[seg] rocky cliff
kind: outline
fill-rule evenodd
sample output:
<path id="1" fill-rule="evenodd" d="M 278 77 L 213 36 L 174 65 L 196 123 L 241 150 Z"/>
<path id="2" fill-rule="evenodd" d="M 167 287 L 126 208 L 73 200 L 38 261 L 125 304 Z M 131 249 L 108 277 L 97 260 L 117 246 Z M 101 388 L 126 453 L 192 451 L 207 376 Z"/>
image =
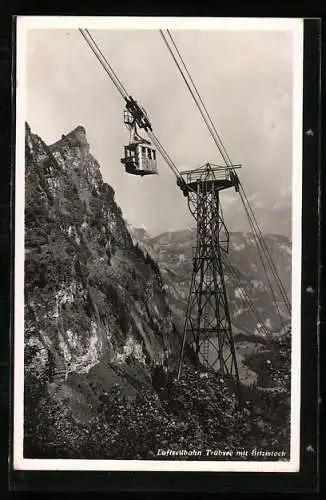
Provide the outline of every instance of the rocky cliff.
<path id="1" fill-rule="evenodd" d="M 37 380 L 46 382 L 54 400 L 61 401 L 67 397 L 79 408 L 81 416 L 98 395 L 92 394 L 90 383 L 92 376 L 101 380 L 100 392 L 119 382 L 128 398 L 134 397 L 140 382 L 151 384 L 151 369 L 168 358 L 171 364 L 178 350 L 178 342 L 159 269 L 153 260 L 134 244 L 125 225 L 121 211 L 114 199 L 114 190 L 103 182 L 98 163 L 91 155 L 83 127 L 79 127 L 49 147 L 26 126 L 25 257 L 25 368 L 26 386 L 30 387 Z M 85 387 L 72 390 L 71 385 L 78 377 L 89 389 L 85 398 Z"/>
<path id="2" fill-rule="evenodd" d="M 134 245 L 124 222 L 121 211 L 114 201 L 114 192 L 111 187 L 103 183 L 98 164 L 90 153 L 84 130 L 81 126 L 48 148 L 40 138 L 32 134 L 27 125 L 26 136 L 26 204 L 25 273 L 26 347 L 27 367 L 45 366 L 49 352 L 53 359 L 54 369 L 66 375 L 70 372 L 87 373 L 105 354 L 110 362 L 119 363 L 128 356 L 135 359 L 141 366 L 161 362 L 165 352 L 171 355 L 175 341 L 169 308 L 160 273 L 155 263 Z M 33 357 L 33 347 L 38 346 L 43 354 L 42 363 L 36 362 Z"/>

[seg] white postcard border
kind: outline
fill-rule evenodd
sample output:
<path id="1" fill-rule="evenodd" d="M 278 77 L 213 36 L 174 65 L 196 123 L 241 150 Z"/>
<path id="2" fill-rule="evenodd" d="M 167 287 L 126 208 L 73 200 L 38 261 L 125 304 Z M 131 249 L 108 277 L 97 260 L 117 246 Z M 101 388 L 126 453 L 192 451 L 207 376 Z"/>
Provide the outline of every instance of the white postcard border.
<path id="1" fill-rule="evenodd" d="M 16 73 L 16 143 L 15 188 L 15 265 L 14 284 L 15 288 L 14 307 L 14 416 L 13 469 L 18 470 L 59 470 L 112 471 L 116 470 L 143 471 L 281 472 L 298 472 L 300 457 L 300 420 L 301 346 L 301 216 L 302 202 L 302 129 L 303 73 L 303 19 L 228 18 L 112 17 L 22 16 L 17 16 Z M 25 191 L 25 82 L 27 34 L 29 29 L 71 29 L 85 27 L 92 29 L 147 29 L 228 30 L 291 31 L 293 35 L 293 157 L 292 170 L 293 174 L 292 195 L 292 332 L 291 375 L 291 422 L 290 461 L 265 462 L 261 461 L 213 461 L 103 460 L 41 459 L 24 459 L 23 454 L 23 399 L 24 377 L 24 223 Z"/>

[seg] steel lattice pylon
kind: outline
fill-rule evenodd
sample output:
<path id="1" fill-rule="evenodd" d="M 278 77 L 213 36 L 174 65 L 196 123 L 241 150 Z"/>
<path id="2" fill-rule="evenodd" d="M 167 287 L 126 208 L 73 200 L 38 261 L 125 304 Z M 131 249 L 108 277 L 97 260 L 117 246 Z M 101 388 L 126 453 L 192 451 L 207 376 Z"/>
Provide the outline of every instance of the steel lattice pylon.
<path id="1" fill-rule="evenodd" d="M 237 177 L 232 169 L 207 164 L 198 169 L 181 173 L 188 190 L 187 194 L 189 208 L 197 223 L 197 239 L 196 246 L 193 250 L 193 269 L 185 322 L 182 346 L 179 361 L 178 378 L 180 375 L 185 347 L 190 345 L 196 365 L 213 368 L 223 374 L 233 375 L 236 383 L 236 389 L 239 390 L 239 378 L 226 291 L 222 261 L 222 252 L 228 252 L 229 240 L 229 235 L 225 225 L 220 203 L 220 191 L 231 187 L 238 188 Z"/>

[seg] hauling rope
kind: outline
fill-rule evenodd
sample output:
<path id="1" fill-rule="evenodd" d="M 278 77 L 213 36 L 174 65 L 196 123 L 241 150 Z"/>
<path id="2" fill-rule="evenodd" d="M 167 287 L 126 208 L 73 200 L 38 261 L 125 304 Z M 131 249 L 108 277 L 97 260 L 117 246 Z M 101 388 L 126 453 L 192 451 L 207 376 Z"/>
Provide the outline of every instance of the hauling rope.
<path id="1" fill-rule="evenodd" d="M 201 115 L 227 167 L 231 168 L 232 174 L 236 180 L 236 191 L 238 192 L 251 228 L 257 248 L 257 250 L 273 299 L 276 308 L 278 313 L 281 325 L 284 326 L 274 290 L 268 273 L 266 264 L 263 260 L 262 255 L 263 254 L 278 289 L 289 314 L 291 314 L 291 306 L 284 287 L 278 274 L 274 263 L 258 223 L 240 180 L 218 132 L 207 109 L 194 81 L 176 44 L 169 30 L 166 30 L 167 36 L 165 35 L 163 30 L 159 30 L 169 52 L 173 59 Z"/>
<path id="2" fill-rule="evenodd" d="M 267 269 L 268 265 L 284 303 L 289 313 L 291 312 L 291 306 L 280 278 L 253 211 L 240 180 L 218 132 L 180 52 L 169 30 L 166 30 L 167 34 L 160 30 L 163 40 L 180 72 L 183 79 L 217 147 L 220 154 L 229 170 L 242 203 L 256 244 L 258 253 L 273 299 L 282 326 L 284 326 L 274 290 Z M 120 94 L 126 102 L 126 110 L 131 116 L 134 124 L 128 126 L 143 128 L 177 179 L 177 183 L 186 197 L 192 188 L 186 183 L 177 167 L 166 150 L 152 130 L 152 126 L 145 112 L 130 95 L 122 82 L 115 72 L 95 40 L 87 29 L 78 29 L 93 53 L 96 57 Z M 155 151 L 151 149 L 149 141 L 144 140 L 135 144 L 135 151 L 140 151 L 141 145 L 155 156 Z M 134 159 L 132 157 L 127 159 L 133 167 L 129 172 L 144 175 L 148 173 L 157 173 L 151 170 L 147 171 L 143 169 L 136 171 Z M 130 145 L 125 148 L 131 150 L 127 155 L 132 154 L 133 147 Z M 267 263 L 263 259 L 263 255 Z"/>

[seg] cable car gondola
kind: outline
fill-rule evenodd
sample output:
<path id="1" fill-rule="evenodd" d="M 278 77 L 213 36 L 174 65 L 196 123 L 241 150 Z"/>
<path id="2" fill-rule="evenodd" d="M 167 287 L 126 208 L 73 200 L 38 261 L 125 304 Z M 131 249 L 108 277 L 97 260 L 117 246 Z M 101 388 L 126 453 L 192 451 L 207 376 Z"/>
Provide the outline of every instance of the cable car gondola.
<path id="1" fill-rule="evenodd" d="M 125 171 L 130 174 L 143 176 L 145 175 L 158 174 L 156 155 L 156 150 L 151 143 L 151 142 L 143 138 L 137 133 L 136 122 L 135 118 L 128 109 L 125 109 L 124 114 L 124 122 L 130 131 L 130 137 L 129 144 L 124 146 L 124 156 L 121 160 L 121 163 L 125 165 Z"/>

